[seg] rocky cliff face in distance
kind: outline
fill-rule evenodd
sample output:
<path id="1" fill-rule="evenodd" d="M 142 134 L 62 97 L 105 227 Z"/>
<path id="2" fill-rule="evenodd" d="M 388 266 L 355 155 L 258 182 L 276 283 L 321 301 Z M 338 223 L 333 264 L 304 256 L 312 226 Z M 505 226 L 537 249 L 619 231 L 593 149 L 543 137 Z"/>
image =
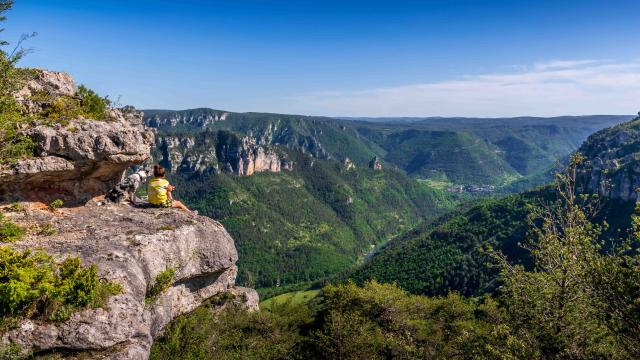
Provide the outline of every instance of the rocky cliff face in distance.
<path id="1" fill-rule="evenodd" d="M 74 118 L 64 125 L 36 124 L 25 132 L 35 140 L 36 155 L 0 168 L 0 209 L 5 217 L 27 230 L 25 237 L 7 246 L 19 249 L 39 249 L 62 259 L 68 256 L 79 256 L 84 265 L 96 264 L 99 278 L 122 285 L 122 292 L 108 298 L 105 308 L 88 308 L 74 313 L 66 320 L 56 322 L 40 320 L 16 319 L 16 323 L 0 331 L 0 347 L 15 344 L 26 352 L 71 351 L 91 359 L 147 359 L 153 339 L 161 334 L 164 326 L 177 316 L 191 311 L 213 296 L 227 292 L 234 294 L 236 300 L 250 309 L 258 309 L 258 297 L 255 290 L 235 287 L 237 253 L 233 240 L 221 224 L 211 219 L 175 209 L 138 208 L 125 205 L 106 204 L 93 196 L 103 194 L 120 179 L 127 167 L 149 159 L 154 136 L 141 122 L 141 114 L 130 108 L 109 110 L 109 121 Z M 235 165 L 244 172 L 256 171 L 256 162 L 270 169 L 279 168 L 280 164 L 270 154 L 241 142 L 241 149 L 249 148 L 256 151 L 246 154 L 246 159 L 253 161 L 253 168 L 240 157 Z M 75 85 L 67 74 L 44 72 L 39 87 L 71 94 Z M 158 275 L 170 269 L 174 275 L 159 294 L 150 296 Z M 41 204 L 52 199 L 65 199 L 65 204 L 74 203 L 78 205 L 54 211 Z M 8 211 L 10 201 L 22 201 L 21 210 Z M 230 154 L 236 154 L 239 149 L 226 146 L 221 148 Z M 41 105 L 35 103 L 26 105 L 27 110 Z M 37 231 L 46 227 L 48 232 Z"/>
<path id="2" fill-rule="evenodd" d="M 382 164 L 377 156 L 375 156 L 369 163 L 369 168 L 373 169 L 374 170 L 382 170 Z"/>
<path id="3" fill-rule="evenodd" d="M 148 125 L 153 128 L 165 128 L 188 127 L 197 127 L 204 128 L 213 124 L 219 121 L 225 121 L 230 114 L 227 112 L 204 108 L 187 111 L 176 112 L 178 111 L 150 110 L 147 111 L 146 121 Z"/>
<path id="4" fill-rule="evenodd" d="M 217 173 L 222 172 L 235 174 L 241 176 L 249 176 L 258 172 L 279 172 L 283 170 L 292 171 L 293 163 L 286 158 L 282 153 L 278 153 L 273 147 L 266 145 L 258 145 L 254 137 L 246 136 L 241 137 L 230 132 L 222 131 L 207 131 L 193 135 L 169 135 L 159 136 L 156 142 L 156 149 L 154 153 L 154 160 L 161 163 L 173 172 L 200 173 Z"/>
<path id="5" fill-rule="evenodd" d="M 639 201 L 637 190 L 640 188 L 640 117 L 631 121 L 599 131 L 588 138 L 578 151 L 585 156 L 587 160 L 581 170 L 579 177 L 580 190 L 591 193 L 595 193 L 608 198 L 626 201 Z"/>
<path id="6" fill-rule="evenodd" d="M 228 131 L 255 139 L 256 144 L 267 147 L 276 145 L 283 146 L 291 150 L 303 152 L 317 158 L 329 160 L 333 158 L 332 154 L 326 149 L 323 143 L 327 140 L 338 143 L 342 143 L 350 139 L 344 135 L 348 130 L 343 126 L 336 125 L 337 120 L 314 118 L 303 116 L 255 113 L 236 113 L 204 108 L 177 111 L 165 110 L 145 110 L 144 122 L 150 127 L 158 130 L 159 134 L 164 135 L 177 134 L 183 135 L 188 134 L 192 135 L 209 130 L 215 131 L 219 130 Z M 327 127 L 326 132 L 323 127 Z"/>

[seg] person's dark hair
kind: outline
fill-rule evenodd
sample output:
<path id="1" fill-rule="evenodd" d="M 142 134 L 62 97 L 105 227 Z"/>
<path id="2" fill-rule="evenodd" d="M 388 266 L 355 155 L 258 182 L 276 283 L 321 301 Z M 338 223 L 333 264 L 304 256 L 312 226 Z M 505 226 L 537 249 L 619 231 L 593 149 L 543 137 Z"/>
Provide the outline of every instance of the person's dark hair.
<path id="1" fill-rule="evenodd" d="M 164 177 L 165 175 L 165 168 L 162 166 L 158 164 L 155 164 L 153 168 L 154 177 Z"/>

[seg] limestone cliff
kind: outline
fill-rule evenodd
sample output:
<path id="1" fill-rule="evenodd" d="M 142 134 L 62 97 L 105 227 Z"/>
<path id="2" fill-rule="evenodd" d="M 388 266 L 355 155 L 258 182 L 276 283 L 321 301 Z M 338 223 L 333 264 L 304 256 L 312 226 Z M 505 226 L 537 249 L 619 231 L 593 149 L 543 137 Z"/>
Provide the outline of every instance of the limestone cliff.
<path id="1" fill-rule="evenodd" d="M 7 165 L 0 165 L 0 201 L 8 201 L 15 199 L 48 201 L 57 198 L 67 201 L 79 203 L 104 193 L 120 180 L 126 169 L 132 165 L 143 162 L 150 157 L 150 147 L 153 142 L 154 133 L 142 125 L 142 114 L 131 107 L 120 109 L 109 109 L 109 120 L 97 121 L 82 118 L 72 119 L 64 126 L 59 123 L 45 125 L 43 121 L 35 121 L 33 125 L 24 132 L 35 141 L 35 156 Z M 32 100 L 32 95 L 44 91 L 49 99 L 73 95 L 76 87 L 72 78 L 67 74 L 48 71 L 39 71 L 37 76 L 22 90 L 16 96 L 28 114 L 39 111 L 48 104 L 42 101 Z"/>
<path id="2" fill-rule="evenodd" d="M 143 208 L 107 204 L 94 196 L 103 194 L 120 179 L 129 166 L 149 160 L 155 134 L 142 124 L 142 115 L 129 107 L 122 109 L 109 109 L 109 120 L 99 121 L 77 117 L 65 123 L 37 122 L 23 131 L 34 140 L 36 147 L 34 156 L 0 168 L 0 209 L 5 217 L 28 230 L 25 238 L 9 245 L 19 249 L 40 249 L 58 257 L 79 256 L 85 265 L 96 264 L 101 278 L 121 284 L 124 291 L 109 298 L 105 308 L 87 309 L 75 313 L 67 320 L 61 322 L 20 320 L 13 326 L 0 332 L 0 347 L 12 343 L 36 354 L 51 351 L 70 351 L 89 354 L 83 358 L 110 359 L 147 359 L 154 337 L 160 335 L 164 326 L 177 316 L 192 310 L 214 295 L 230 291 L 250 309 L 258 309 L 258 298 L 255 290 L 235 287 L 237 253 L 233 240 L 221 224 L 211 219 L 174 209 Z M 44 89 L 51 93 L 70 96 L 75 88 L 72 78 L 65 74 L 42 71 L 34 84 L 29 85 L 20 95 L 27 112 L 49 105 L 32 101 L 29 92 Z M 239 148 L 223 147 L 227 153 L 236 154 L 240 148 L 254 151 L 242 153 L 235 164 L 241 173 L 249 173 L 261 167 L 278 170 L 280 165 L 268 152 L 261 151 L 250 143 L 241 143 Z M 167 269 L 175 269 L 175 274 L 167 290 L 153 299 L 147 296 L 158 275 Z M 54 199 L 62 199 L 75 206 L 54 211 L 41 204 Z M 8 212 L 9 201 L 23 201 L 25 210 Z M 55 230 L 43 233 L 36 230 L 45 227 Z"/>
<path id="3" fill-rule="evenodd" d="M 88 309 L 74 314 L 66 321 L 59 323 L 43 323 L 26 320 L 0 336 L 2 344 L 12 342 L 37 353 L 53 349 L 97 350 L 95 358 L 126 359 L 146 359 L 154 337 L 160 334 L 164 326 L 177 316 L 193 310 L 209 297 L 227 291 L 232 291 L 245 297 L 248 308 L 257 308 L 257 296 L 254 290 L 234 287 L 237 268 L 235 264 L 238 258 L 233 240 L 220 223 L 201 216 L 194 216 L 178 210 L 142 209 L 126 206 L 104 205 L 91 200 L 87 205 L 55 212 L 33 208 L 11 216 L 16 223 L 36 227 L 50 223 L 59 233 L 53 236 L 31 235 L 13 246 L 20 248 L 39 248 L 60 256 L 77 255 L 87 264 L 97 264 L 101 277 L 120 283 L 123 287 L 123 292 L 110 298 L 105 309 Z M 159 273 L 169 268 L 176 269 L 176 274 L 169 289 L 154 301 L 145 303 L 145 295 Z"/>
<path id="4" fill-rule="evenodd" d="M 282 170 L 292 170 L 293 165 L 282 152 L 278 152 L 271 146 L 257 144 L 256 139 L 249 136 L 242 137 L 227 131 L 205 131 L 205 132 L 193 135 L 168 135 L 158 136 L 154 153 L 154 159 L 161 163 L 173 172 L 206 173 L 216 173 L 220 172 L 231 173 L 242 176 L 249 176 L 258 172 L 278 172 Z"/>
<path id="5" fill-rule="evenodd" d="M 349 141 L 350 137 L 346 136 L 347 130 L 343 125 L 338 125 L 339 121 L 334 119 L 318 118 L 290 115 L 250 113 L 237 113 L 203 108 L 177 111 L 165 110 L 145 110 L 144 121 L 148 126 L 157 130 L 162 135 L 178 134 L 183 135 L 188 134 L 192 135 L 210 130 L 226 130 L 254 139 L 257 145 L 268 147 L 281 146 L 291 150 L 303 152 L 320 159 L 332 159 L 336 154 L 331 154 L 325 147 L 326 143 Z M 358 136 L 354 131 L 350 131 L 351 136 Z"/>
<path id="6" fill-rule="evenodd" d="M 637 191 L 640 187 L 640 117 L 631 121 L 599 131 L 588 138 L 579 150 L 587 159 L 580 172 L 579 179 L 580 190 L 591 193 L 596 193 L 608 198 L 626 201 L 638 201 L 638 195 Z"/>

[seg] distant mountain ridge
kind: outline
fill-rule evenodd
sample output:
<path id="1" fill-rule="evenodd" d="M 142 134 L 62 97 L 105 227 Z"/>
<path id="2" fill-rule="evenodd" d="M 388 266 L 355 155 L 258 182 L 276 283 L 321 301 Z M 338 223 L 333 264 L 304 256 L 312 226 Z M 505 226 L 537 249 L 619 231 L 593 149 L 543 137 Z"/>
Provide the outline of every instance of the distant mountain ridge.
<path id="1" fill-rule="evenodd" d="M 611 119 L 615 121 L 624 121 L 632 118 L 636 115 L 612 115 L 603 114 L 599 115 L 573 115 L 546 117 L 530 116 L 508 117 L 441 117 L 437 116 L 425 117 L 335 117 L 338 119 L 352 121 L 359 121 L 377 123 L 397 124 L 404 123 L 418 123 L 434 125 L 445 123 L 446 126 L 457 125 L 485 125 L 489 126 L 504 125 L 541 125 L 558 124 L 558 122 L 575 122 L 586 123 L 593 122 L 597 123 Z"/>
<path id="2" fill-rule="evenodd" d="M 376 156 L 387 166 L 400 169 L 412 177 L 431 179 L 457 184 L 485 184 L 502 185 L 524 178 L 531 178 L 534 184 L 549 178 L 545 172 L 577 148 L 591 133 L 627 120 L 630 116 L 611 115 L 571 116 L 548 118 L 524 117 L 508 118 L 382 118 L 387 122 L 369 122 L 373 118 L 341 119 L 323 117 L 262 113 L 237 113 L 213 109 L 199 108 L 179 111 L 163 110 L 145 110 L 145 123 L 165 134 L 193 134 L 208 130 L 224 130 L 254 138 L 257 145 L 276 145 L 309 154 L 319 159 L 344 161 L 348 159 L 363 166 Z"/>

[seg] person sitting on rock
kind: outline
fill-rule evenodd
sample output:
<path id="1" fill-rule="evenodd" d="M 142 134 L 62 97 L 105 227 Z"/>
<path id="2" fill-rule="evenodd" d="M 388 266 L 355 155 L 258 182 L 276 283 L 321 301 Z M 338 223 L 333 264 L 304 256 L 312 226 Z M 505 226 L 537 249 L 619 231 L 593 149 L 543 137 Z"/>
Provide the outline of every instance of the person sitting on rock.
<path id="1" fill-rule="evenodd" d="M 150 204 L 156 207 L 165 208 L 178 208 L 187 211 L 191 211 L 181 202 L 173 199 L 172 192 L 175 188 L 174 186 L 170 185 L 169 181 L 165 179 L 165 168 L 157 163 L 153 168 L 154 177 L 148 182 L 148 199 Z"/>

